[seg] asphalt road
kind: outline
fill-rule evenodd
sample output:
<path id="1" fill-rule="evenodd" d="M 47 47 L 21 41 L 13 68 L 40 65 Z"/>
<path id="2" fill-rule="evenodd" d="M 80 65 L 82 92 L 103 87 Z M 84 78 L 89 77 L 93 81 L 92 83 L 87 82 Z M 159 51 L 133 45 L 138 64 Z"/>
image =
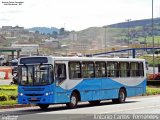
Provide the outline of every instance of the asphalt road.
<path id="1" fill-rule="evenodd" d="M 105 119 L 109 120 L 110 119 L 123 119 L 127 120 L 129 119 L 142 120 L 140 119 L 153 120 L 159 120 L 160 118 L 160 98 L 159 94 L 154 96 L 142 96 L 130 98 L 127 98 L 126 103 L 120 104 L 114 104 L 110 101 L 105 101 L 101 102 L 101 104 L 97 106 L 92 106 L 87 103 L 89 102 L 80 103 L 76 109 L 68 109 L 63 105 L 54 105 L 50 106 L 48 110 L 44 111 L 39 109 L 39 107 L 32 107 L 28 108 L 28 107 L 23 108 L 5 109 L 0 109 L 0 119 L 5 120 L 5 118 L 10 117 L 10 119 L 19 120 L 80 120 Z"/>

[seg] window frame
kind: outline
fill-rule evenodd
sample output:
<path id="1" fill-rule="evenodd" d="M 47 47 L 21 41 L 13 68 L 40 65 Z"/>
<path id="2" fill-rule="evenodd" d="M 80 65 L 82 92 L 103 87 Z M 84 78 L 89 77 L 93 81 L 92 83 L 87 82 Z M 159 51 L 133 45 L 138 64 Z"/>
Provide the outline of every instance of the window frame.
<path id="1" fill-rule="evenodd" d="M 95 78 L 98 78 L 107 77 L 107 75 L 106 62 L 104 61 L 96 61 L 95 64 Z M 97 72 L 98 74 L 99 72 L 96 67 L 97 63 L 98 65 L 99 63 L 103 63 L 104 64 L 104 68 L 105 68 L 103 71 L 103 67 L 99 67 L 101 68 L 100 72 L 101 71 L 100 75 L 101 73 L 101 76 L 97 76 Z M 103 74 L 104 71 L 104 76 Z"/>
<path id="2" fill-rule="evenodd" d="M 68 69 L 69 79 L 78 79 L 82 78 L 82 73 L 81 62 L 79 61 L 69 61 L 68 64 Z M 80 77 L 71 77 L 71 73 L 73 70 L 71 72 L 70 65 L 73 63 L 79 63 L 79 73 Z"/>
<path id="3" fill-rule="evenodd" d="M 126 77 L 130 77 L 130 62 L 128 61 L 120 61 L 119 64 L 119 77 Z M 123 64 L 126 63 L 127 65 L 126 69 L 124 69 L 124 70 L 120 68 L 122 63 Z M 122 73 L 120 73 L 124 71 L 125 72 L 124 76 L 122 76 Z"/>
<path id="4" fill-rule="evenodd" d="M 119 65 L 117 61 L 107 61 L 106 68 L 107 73 L 107 77 L 119 77 Z M 110 64 L 116 64 L 116 69 L 112 69 L 108 70 L 108 64 L 112 63 Z M 114 73 L 111 73 L 112 72 Z M 113 74 L 113 75 L 112 76 L 112 74 Z"/>
<path id="5" fill-rule="evenodd" d="M 139 62 L 138 67 L 139 73 L 139 77 L 144 77 L 144 66 L 143 62 Z M 142 65 L 142 69 L 140 69 L 140 63 Z"/>
<path id="6" fill-rule="evenodd" d="M 65 80 L 66 78 L 67 80 L 67 67 L 65 63 L 55 63 L 55 68 L 54 69 L 55 73 L 54 77 L 55 75 L 55 80 L 59 80 L 61 82 Z M 64 70 L 65 76 L 64 78 L 56 77 L 58 76 L 57 73 L 57 69 L 58 71 L 57 65 L 64 65 L 64 68 L 65 72 Z"/>
<path id="7" fill-rule="evenodd" d="M 82 73 L 81 71 L 82 74 L 81 74 L 83 78 L 95 78 L 95 65 L 93 61 L 82 61 L 81 64 L 81 69 Z M 84 62 L 86 65 L 86 63 L 89 64 L 93 64 L 93 68 L 92 73 L 88 73 L 90 72 L 92 71 L 88 69 L 89 68 L 87 64 L 87 71 L 86 69 L 85 72 L 88 72 L 85 74 L 89 74 L 88 75 L 84 77 L 84 72 L 83 66 Z"/>

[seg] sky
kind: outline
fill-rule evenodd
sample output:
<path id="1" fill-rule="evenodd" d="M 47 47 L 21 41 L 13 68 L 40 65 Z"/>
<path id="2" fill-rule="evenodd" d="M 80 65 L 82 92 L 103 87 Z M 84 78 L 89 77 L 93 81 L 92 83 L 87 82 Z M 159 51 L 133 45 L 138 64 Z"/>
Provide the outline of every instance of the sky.
<path id="1" fill-rule="evenodd" d="M 16 26 L 16 25 L 27 28 L 36 27 L 53 27 L 60 28 L 64 27 L 67 30 L 73 30 L 77 31 L 85 29 L 89 27 L 101 27 L 107 25 L 121 22 L 125 22 L 127 19 L 131 19 L 132 21 L 136 20 L 152 18 L 152 0 L 0 0 L 0 27 L 3 26 Z M 154 18 L 159 17 L 160 17 L 160 0 L 153 0 L 154 2 Z M 5 2 L 24 2 L 20 5 L 5 5 Z"/>

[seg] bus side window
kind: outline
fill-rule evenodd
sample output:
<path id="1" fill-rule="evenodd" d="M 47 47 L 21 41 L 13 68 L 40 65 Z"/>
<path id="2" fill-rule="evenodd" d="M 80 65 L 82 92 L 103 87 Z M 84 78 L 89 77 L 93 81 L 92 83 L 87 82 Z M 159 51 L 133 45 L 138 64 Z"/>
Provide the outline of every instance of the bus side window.
<path id="1" fill-rule="evenodd" d="M 106 77 L 106 63 L 104 62 L 95 62 L 95 76 L 98 77 Z"/>
<path id="2" fill-rule="evenodd" d="M 69 70 L 69 77 L 70 79 L 74 79 L 81 78 L 81 66 L 80 62 L 76 62 L 72 61 L 73 62 L 69 62 L 69 68 L 68 66 Z"/>
<path id="3" fill-rule="evenodd" d="M 139 72 L 138 66 L 138 62 L 131 62 L 130 65 L 130 73 L 131 77 L 138 77 L 139 76 L 138 73 L 139 75 L 138 71 Z"/>
<path id="4" fill-rule="evenodd" d="M 61 80 L 58 82 L 60 82 L 66 79 L 66 65 L 64 64 L 56 64 L 56 70 L 55 68 L 56 75 L 55 76 L 57 80 Z"/>
<path id="5" fill-rule="evenodd" d="M 138 70 L 140 70 L 138 72 L 139 76 L 143 77 L 144 75 L 144 67 L 142 62 L 140 62 L 138 66 Z"/>
<path id="6" fill-rule="evenodd" d="M 118 77 L 119 76 L 118 71 L 118 63 L 116 62 L 108 62 L 107 65 L 107 77 Z"/>
<path id="7" fill-rule="evenodd" d="M 129 77 L 130 75 L 129 71 L 130 67 L 129 69 L 129 63 L 127 62 L 119 62 L 119 73 L 120 77 Z"/>
<path id="8" fill-rule="evenodd" d="M 91 60 L 91 63 L 90 61 L 84 62 L 86 61 L 82 62 L 82 66 L 81 64 L 82 70 L 82 74 L 83 78 L 91 78 L 95 77 L 94 64 Z"/>

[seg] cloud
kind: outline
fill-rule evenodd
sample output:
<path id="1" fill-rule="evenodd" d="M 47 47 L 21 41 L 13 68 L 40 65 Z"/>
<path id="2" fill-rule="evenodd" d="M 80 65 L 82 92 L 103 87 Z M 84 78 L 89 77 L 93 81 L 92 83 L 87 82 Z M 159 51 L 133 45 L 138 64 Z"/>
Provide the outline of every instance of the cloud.
<path id="1" fill-rule="evenodd" d="M 4 21 L 5 22 L 9 21 L 9 19 L 2 18 L 1 20 L 0 18 L 0 21 Z"/>
<path id="2" fill-rule="evenodd" d="M 22 13 L 24 11 L 20 10 L 9 10 L 7 11 L 0 11 L 1 14 L 13 14 Z"/>
<path id="3" fill-rule="evenodd" d="M 16 14 L 18 13 L 22 13 L 24 11 L 20 10 L 11 10 L 6 12 Z"/>

